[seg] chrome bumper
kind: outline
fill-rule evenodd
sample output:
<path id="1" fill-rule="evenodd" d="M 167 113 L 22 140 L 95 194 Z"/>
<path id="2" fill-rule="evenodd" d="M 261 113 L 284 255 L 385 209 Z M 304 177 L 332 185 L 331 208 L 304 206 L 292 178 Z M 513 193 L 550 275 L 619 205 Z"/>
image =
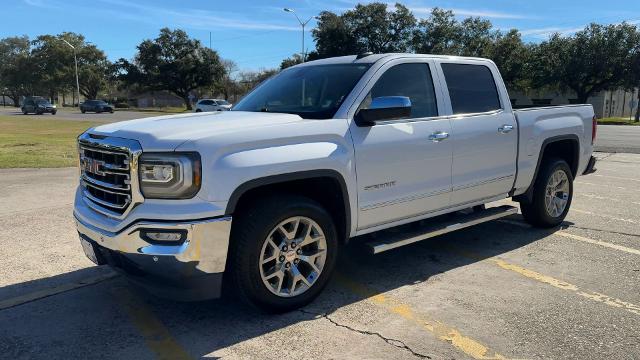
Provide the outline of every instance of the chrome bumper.
<path id="1" fill-rule="evenodd" d="M 211 219 L 192 221 L 158 222 L 148 221 L 138 222 L 116 233 L 108 232 L 75 218 L 77 230 L 81 238 L 93 243 L 100 264 L 108 264 L 120 271 L 136 283 L 161 296 L 185 300 L 197 300 L 219 296 L 222 276 L 225 269 L 232 221 L 232 217 L 220 217 Z M 145 241 L 141 236 L 142 229 L 159 229 L 186 230 L 187 236 L 183 243 L 176 245 L 162 245 Z"/>

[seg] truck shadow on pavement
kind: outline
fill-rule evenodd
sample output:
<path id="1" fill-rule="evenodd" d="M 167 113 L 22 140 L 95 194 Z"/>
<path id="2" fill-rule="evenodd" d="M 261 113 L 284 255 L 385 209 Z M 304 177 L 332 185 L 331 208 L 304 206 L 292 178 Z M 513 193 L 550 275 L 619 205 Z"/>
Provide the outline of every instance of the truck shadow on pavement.
<path id="1" fill-rule="evenodd" d="M 202 357 L 223 348 L 227 348 L 300 323 L 317 320 L 339 309 L 377 294 L 381 294 L 404 286 L 427 282 L 448 271 L 512 251 L 544 238 L 556 230 L 526 229 L 496 221 L 441 236 L 377 255 L 372 255 L 360 250 L 359 243 L 354 243 L 343 249 L 339 257 L 336 275 L 318 299 L 301 310 L 279 315 L 264 314 L 230 299 L 193 303 L 181 303 L 159 299 L 127 285 L 120 277 L 52 296 L 0 311 L 0 353 L 13 358 L 51 358 L 61 355 L 72 357 L 87 355 L 86 351 L 108 358 L 119 357 L 149 357 L 149 350 L 157 356 L 169 351 L 172 357 L 179 357 L 181 351 L 189 357 Z M 108 269 L 93 267 L 70 273 L 0 288 L 0 301 L 28 290 L 47 288 L 97 274 Z M 345 280 L 367 291 L 353 291 L 352 286 L 345 286 Z M 475 255 L 461 256 L 459 250 Z M 520 221 L 519 216 L 512 216 L 512 220 Z M 80 345 L 77 336 L 83 339 Z"/>

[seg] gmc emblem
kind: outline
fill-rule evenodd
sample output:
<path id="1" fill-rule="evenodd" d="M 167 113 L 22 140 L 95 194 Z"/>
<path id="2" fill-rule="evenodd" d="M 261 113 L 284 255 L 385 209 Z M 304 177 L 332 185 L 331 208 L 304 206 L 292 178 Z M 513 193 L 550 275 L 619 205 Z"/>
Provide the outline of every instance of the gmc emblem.
<path id="1" fill-rule="evenodd" d="M 106 174 L 100 168 L 104 166 L 105 162 L 103 161 L 85 157 L 83 156 L 80 160 L 80 165 L 83 171 L 89 173 L 95 174 L 96 175 L 103 176 Z"/>

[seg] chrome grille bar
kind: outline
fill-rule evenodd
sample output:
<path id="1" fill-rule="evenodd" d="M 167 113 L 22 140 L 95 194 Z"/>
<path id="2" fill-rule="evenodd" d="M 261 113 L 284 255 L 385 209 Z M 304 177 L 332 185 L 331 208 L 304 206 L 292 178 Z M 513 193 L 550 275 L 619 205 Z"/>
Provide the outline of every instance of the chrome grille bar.
<path id="1" fill-rule="evenodd" d="M 92 136 L 89 132 L 80 136 L 78 140 L 78 147 L 80 159 L 80 184 L 83 189 L 82 193 L 86 204 L 94 210 L 110 217 L 123 218 L 136 205 L 144 201 L 139 190 L 137 175 L 137 161 L 142 151 L 140 145 L 136 141 L 114 137 Z"/>

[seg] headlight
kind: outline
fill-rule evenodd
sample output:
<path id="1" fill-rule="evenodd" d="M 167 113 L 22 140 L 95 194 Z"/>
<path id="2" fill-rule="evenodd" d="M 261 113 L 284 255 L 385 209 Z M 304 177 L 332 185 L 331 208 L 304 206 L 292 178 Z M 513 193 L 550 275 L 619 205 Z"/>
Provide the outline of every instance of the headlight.
<path id="1" fill-rule="evenodd" d="M 195 153 L 143 153 L 139 161 L 139 170 L 140 188 L 145 198 L 162 199 L 186 199 L 194 197 L 200 188 L 201 182 L 201 164 L 199 154 Z"/>

